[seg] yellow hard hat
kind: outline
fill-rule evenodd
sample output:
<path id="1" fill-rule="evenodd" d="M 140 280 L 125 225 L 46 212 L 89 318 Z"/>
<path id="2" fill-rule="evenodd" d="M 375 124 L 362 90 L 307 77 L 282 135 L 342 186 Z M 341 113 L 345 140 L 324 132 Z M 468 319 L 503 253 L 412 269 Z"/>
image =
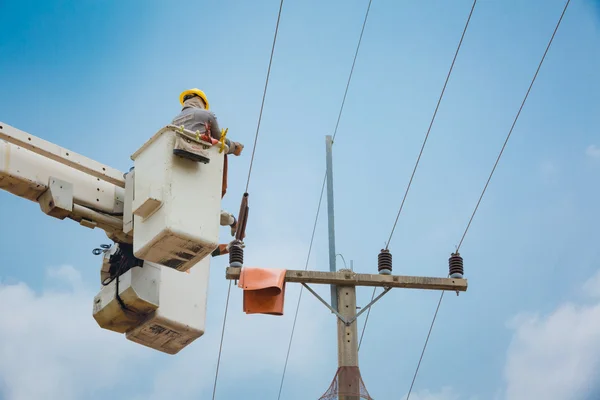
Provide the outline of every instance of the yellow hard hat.
<path id="1" fill-rule="evenodd" d="M 204 102 L 206 106 L 206 109 L 209 109 L 209 103 L 206 96 L 204 92 L 196 88 L 186 90 L 181 93 L 179 97 L 180 102 L 183 107 L 184 101 L 184 97 L 188 95 L 193 94 L 198 95 Z"/>

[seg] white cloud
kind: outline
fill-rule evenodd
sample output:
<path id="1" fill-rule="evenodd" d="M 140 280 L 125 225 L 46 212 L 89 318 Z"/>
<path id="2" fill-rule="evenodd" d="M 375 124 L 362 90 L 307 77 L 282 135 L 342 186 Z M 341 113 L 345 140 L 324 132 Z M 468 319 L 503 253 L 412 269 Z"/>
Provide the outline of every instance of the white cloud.
<path id="1" fill-rule="evenodd" d="M 256 385 L 256 379 L 267 377 L 273 386 L 268 389 L 278 387 L 285 359 L 293 315 L 297 296 L 291 296 L 286 303 L 287 314 L 282 317 L 255 315 L 246 315 L 241 312 L 241 294 L 234 296 L 232 286 L 232 291 L 220 366 L 217 393 L 217 398 L 223 398 L 224 394 L 232 389 L 230 382 L 235 381 L 239 396 L 244 394 L 251 398 L 260 398 L 262 392 L 252 392 L 265 390 Z M 213 388 L 221 331 L 221 320 L 212 332 L 199 340 L 197 345 L 183 351 L 169 362 L 164 370 L 153 378 L 151 391 L 142 395 L 138 399 L 159 400 L 170 398 L 185 399 L 210 398 Z M 286 381 L 289 386 L 292 381 L 306 378 L 309 382 L 316 372 L 322 370 L 316 362 L 323 353 L 321 342 L 323 328 L 322 317 L 331 317 L 321 305 L 313 318 L 303 318 L 297 327 L 286 375 Z M 293 393 L 283 390 L 284 398 L 291 398 Z M 193 375 L 193 379 L 187 378 Z"/>
<path id="2" fill-rule="evenodd" d="M 97 326 L 91 315 L 92 293 L 82 289 L 80 275 L 71 266 L 49 270 L 48 277 L 62 279 L 71 284 L 68 291 L 53 292 L 47 291 L 37 294 L 24 284 L 0 285 L 0 379 L 4 397 L 8 400 L 35 399 L 82 399 L 85 394 L 104 387 L 122 373 L 124 361 L 135 355 L 138 359 L 142 358 L 137 348 L 116 335 L 112 335 Z"/>
<path id="3" fill-rule="evenodd" d="M 596 368 L 600 365 L 600 303 L 588 305 L 579 305 L 571 303 L 564 303 L 548 316 L 520 314 L 510 323 L 515 330 L 512 342 L 509 347 L 504 373 L 506 381 L 505 400 L 521 400 L 537 398 L 549 400 L 566 400 L 583 399 L 594 384 Z M 598 295 L 600 278 L 597 274 L 583 286 L 590 294 Z"/>
<path id="4" fill-rule="evenodd" d="M 81 275 L 76 269 L 71 266 L 62 266 L 58 268 L 51 268 L 47 270 L 47 278 L 55 282 L 67 284 L 71 288 L 76 291 L 82 291 L 84 288 Z"/>
<path id="5" fill-rule="evenodd" d="M 600 297 L 600 269 L 596 274 L 589 279 L 587 280 L 583 286 L 583 290 L 585 294 L 591 297 Z"/>
<path id="6" fill-rule="evenodd" d="M 65 400 L 100 397 L 99 389 L 126 388 L 145 400 L 173 398 L 184 399 L 209 398 L 212 390 L 220 338 L 225 294 L 222 290 L 209 292 L 209 307 L 212 307 L 213 319 L 208 321 L 205 335 L 175 356 L 168 356 L 129 341 L 122 335 L 101 329 L 92 317 L 92 302 L 97 289 L 86 287 L 79 272 L 70 266 L 47 270 L 46 288 L 38 294 L 23 282 L 9 285 L 0 283 L 0 397 L 7 400 L 20 400 L 41 398 Z M 242 311 L 242 290 L 232 286 L 227 326 L 219 375 L 218 393 L 222 394 L 233 387 L 227 383 L 235 379 L 240 397 L 256 379 L 268 376 L 277 388 L 285 358 L 299 287 L 294 284 L 286 288 L 285 316 L 245 315 Z M 289 399 L 297 395 L 285 390 L 299 379 L 311 378 L 323 371 L 327 372 L 329 365 L 321 366 L 314 364 L 331 344 L 322 340 L 323 329 L 332 330 L 331 341 L 335 341 L 335 320 L 322 305 L 305 293 L 288 366 L 283 396 Z M 248 259 L 260 259 L 256 253 L 269 254 L 268 260 L 279 260 L 299 252 L 293 245 L 276 245 L 270 243 L 262 249 L 256 246 L 247 253 Z M 131 379 L 142 379 L 146 384 L 131 384 Z M 329 288 L 315 288 L 323 295 Z M 335 362 L 335 352 L 331 358 Z"/>
<path id="7" fill-rule="evenodd" d="M 594 144 L 587 146 L 585 154 L 589 157 L 594 158 L 600 158 L 600 146 L 598 146 Z"/>
<path id="8" fill-rule="evenodd" d="M 515 331 L 508 349 L 504 372 L 505 385 L 494 397 L 499 400 L 529 400 L 533 399 L 556 400 L 580 400 L 589 399 L 594 390 L 598 390 L 597 373 L 600 363 L 600 270 L 582 285 L 582 291 L 595 302 L 578 304 L 570 302 L 564 303 L 546 316 L 522 313 L 515 316 L 507 325 Z M 458 394 L 454 389 L 447 387 L 438 392 L 424 391 L 411 394 L 410 400 L 463 400 L 467 398 Z"/>

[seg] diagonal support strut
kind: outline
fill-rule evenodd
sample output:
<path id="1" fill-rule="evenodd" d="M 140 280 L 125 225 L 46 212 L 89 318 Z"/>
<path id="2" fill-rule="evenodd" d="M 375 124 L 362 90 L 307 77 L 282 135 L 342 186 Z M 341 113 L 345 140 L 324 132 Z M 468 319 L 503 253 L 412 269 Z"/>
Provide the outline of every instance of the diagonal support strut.
<path id="1" fill-rule="evenodd" d="M 383 292 L 374 299 L 364 307 L 352 318 L 348 320 L 345 318 L 309 286 L 305 283 L 300 283 L 312 294 L 323 304 L 337 316 L 346 326 L 350 326 L 354 322 L 355 322 L 360 315 L 366 311 L 393 288 L 390 287 L 386 287 Z"/>

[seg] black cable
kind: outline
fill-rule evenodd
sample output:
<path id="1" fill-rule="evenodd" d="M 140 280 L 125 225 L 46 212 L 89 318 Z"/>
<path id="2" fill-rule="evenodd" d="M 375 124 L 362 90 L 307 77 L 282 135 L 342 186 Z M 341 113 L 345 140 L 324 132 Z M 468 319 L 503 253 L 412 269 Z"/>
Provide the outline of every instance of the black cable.
<path id="1" fill-rule="evenodd" d="M 118 261 L 118 265 L 115 278 L 116 279 L 115 288 L 115 297 L 119 305 L 123 312 L 132 314 L 137 317 L 143 317 L 143 315 L 129 308 L 124 302 L 120 296 L 119 292 L 119 288 L 120 276 L 121 275 L 126 272 L 127 268 L 126 262 L 127 262 L 126 258 L 123 253 Z"/>
<path id="2" fill-rule="evenodd" d="M 456 60 L 474 10 L 477 0 L 474 0 L 473 4 L 463 31 L 453 59 L 444 84 L 430 123 L 425 137 L 412 173 L 405 193 L 398 212 L 385 249 L 388 249 L 400 215 L 403 209 L 404 204 L 412 183 L 416 171 L 418 166 L 435 119 L 444 94 Z"/>
<path id="3" fill-rule="evenodd" d="M 369 0 L 368 6 L 365 15 L 355 53 L 348 80 L 345 89 L 344 94 L 337 119 L 332 140 L 335 140 L 343 111 L 347 95 L 351 81 L 364 32 L 372 2 L 372 0 Z M 284 381 L 292 343 L 296 325 L 298 313 L 300 305 L 303 287 L 301 287 L 296 309 L 285 362 L 279 390 L 278 400 L 282 397 L 281 396 Z M 316 230 L 316 227 L 321 206 L 326 180 L 327 174 L 325 173 L 320 194 L 317 210 L 309 247 L 308 254 L 306 260 L 305 270 L 307 269 Z"/>
<path id="4" fill-rule="evenodd" d="M 215 376 L 212 398 L 213 400 L 215 399 L 217 382 L 218 380 L 218 375 L 221 357 L 225 329 L 228 309 L 231 287 L 231 279 L 229 282 L 229 286 L 228 290 L 225 310 L 223 322 L 222 331 L 219 350 Z"/>
<path id="5" fill-rule="evenodd" d="M 279 8 L 277 20 L 269 62 L 269 63 L 261 105 L 254 142 L 252 154 L 249 168 L 245 193 L 248 193 L 248 189 L 249 185 L 256 148 L 264 106 L 271 68 L 279 26 L 282 9 L 284 0 L 281 0 Z M 227 315 L 231 288 L 231 280 L 230 282 L 226 300 L 226 306 L 224 316 L 220 347 L 218 357 L 213 390 L 213 400 L 215 397 L 218 378 L 218 374 L 220 362 Z"/>
<path id="6" fill-rule="evenodd" d="M 426 339 L 424 346 L 421 353 L 420 358 L 415 371 L 408 394 L 407 395 L 406 400 L 409 399 L 412 392 L 413 386 L 415 382 L 425 351 L 426 350 L 431 333 L 436 320 L 439 309 L 444 295 L 445 291 L 442 291 L 441 295 L 436 308 Z"/>
<path id="7" fill-rule="evenodd" d="M 301 286 L 298 300 L 295 313 L 292 329 L 288 346 L 284 368 L 281 379 L 278 397 L 279 400 L 281 397 L 282 390 L 288 362 L 295 330 L 302 295 L 304 286 Z M 322 202 L 322 197 L 325 186 L 325 179 L 323 182 L 315 219 L 308 252 L 305 265 L 305 271 L 307 270 L 310 257 L 311 253 L 319 215 Z"/>
<path id="8" fill-rule="evenodd" d="M 508 141 L 511 135 L 529 94 L 543 63 L 566 11 L 571 0 L 567 0 L 560 17 L 555 28 L 546 48 L 532 80 L 510 129 L 506 139 L 498 156 L 488 179 L 481 194 L 467 226 L 462 236 L 456 251 L 457 252 L 462 244 L 487 188 L 495 170 L 499 162 Z M 411 392 L 419 370 L 422 359 L 427 347 L 428 341 L 438 313 L 445 291 L 442 291 L 437 307 L 432 320 L 428 335 L 421 353 L 420 359 L 417 365 L 409 391 L 406 400 L 409 400 Z"/>
<path id="9" fill-rule="evenodd" d="M 477 0 L 474 0 L 460 39 L 447 75 L 440 95 L 427 131 L 409 181 L 398 212 L 385 248 L 388 249 L 398 221 L 404 205 L 414 177 L 434 122 L 440 105 L 442 100 L 460 49 L 476 4 Z M 361 335 L 359 345 L 359 350 L 363 339 L 371 309 L 369 309 L 366 316 Z M 376 290 L 374 288 L 371 301 L 374 299 Z"/>
<path id="10" fill-rule="evenodd" d="M 100 214 L 108 216 L 122 216 L 124 215 L 123 212 L 109 212 L 103 211 L 94 207 L 85 205 L 85 207 Z"/>
<path id="11" fill-rule="evenodd" d="M 369 317 L 372 307 L 369 307 L 368 311 L 367 309 L 367 314 L 365 320 L 358 345 L 358 351 L 360 351 L 360 349 L 363 339 L 366 328 L 368 321 Z M 374 287 L 372 296 L 371 301 L 372 303 L 375 297 L 377 287 Z"/>
<path id="12" fill-rule="evenodd" d="M 368 6 L 365 15 L 361 31 L 358 42 L 353 61 L 347 83 L 346 85 L 344 94 L 333 135 L 331 140 L 334 141 L 337 134 L 338 129 L 341 117 L 344 107 L 347 95 L 353 74 L 357 58 L 361 44 L 369 13 L 372 1 L 373 0 L 369 0 Z"/>
<path id="13" fill-rule="evenodd" d="M 481 201 L 485 193 L 493 175 L 515 126 L 527 99 L 543 63 L 551 45 L 565 13 L 571 0 L 567 0 L 562 13 L 543 55 L 532 80 L 511 127 L 504 143 L 494 165 L 474 210 L 457 248 L 456 252 L 458 252 L 471 225 L 473 219 L 477 211 Z"/>
<path id="14" fill-rule="evenodd" d="M 254 142 L 252 154 L 250 163 L 249 168 L 247 182 L 245 191 L 247 194 L 249 185 L 255 153 L 259 132 L 264 106 L 266 95 L 272 63 L 275 47 L 278 31 L 282 8 L 284 0 L 281 0 L 278 15 L 274 37 L 272 47 L 266 79 L 265 84 L 262 100 L 256 132 Z"/>

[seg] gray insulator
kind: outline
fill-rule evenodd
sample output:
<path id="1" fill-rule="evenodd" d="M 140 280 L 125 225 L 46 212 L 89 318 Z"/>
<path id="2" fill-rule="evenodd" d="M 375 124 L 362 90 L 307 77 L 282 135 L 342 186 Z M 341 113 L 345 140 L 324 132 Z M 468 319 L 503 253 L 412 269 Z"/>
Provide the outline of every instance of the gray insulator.
<path id="1" fill-rule="evenodd" d="M 449 277 L 456 279 L 462 279 L 464 273 L 463 260 L 459 253 L 452 253 L 449 259 Z"/>
<path id="2" fill-rule="evenodd" d="M 243 267 L 244 250 L 243 249 L 239 244 L 236 243 L 231 245 L 229 255 L 229 259 L 230 267 Z"/>
<path id="3" fill-rule="evenodd" d="M 386 249 L 382 249 L 378 256 L 378 268 L 379 274 L 390 275 L 391 275 L 392 271 L 392 254 Z"/>

